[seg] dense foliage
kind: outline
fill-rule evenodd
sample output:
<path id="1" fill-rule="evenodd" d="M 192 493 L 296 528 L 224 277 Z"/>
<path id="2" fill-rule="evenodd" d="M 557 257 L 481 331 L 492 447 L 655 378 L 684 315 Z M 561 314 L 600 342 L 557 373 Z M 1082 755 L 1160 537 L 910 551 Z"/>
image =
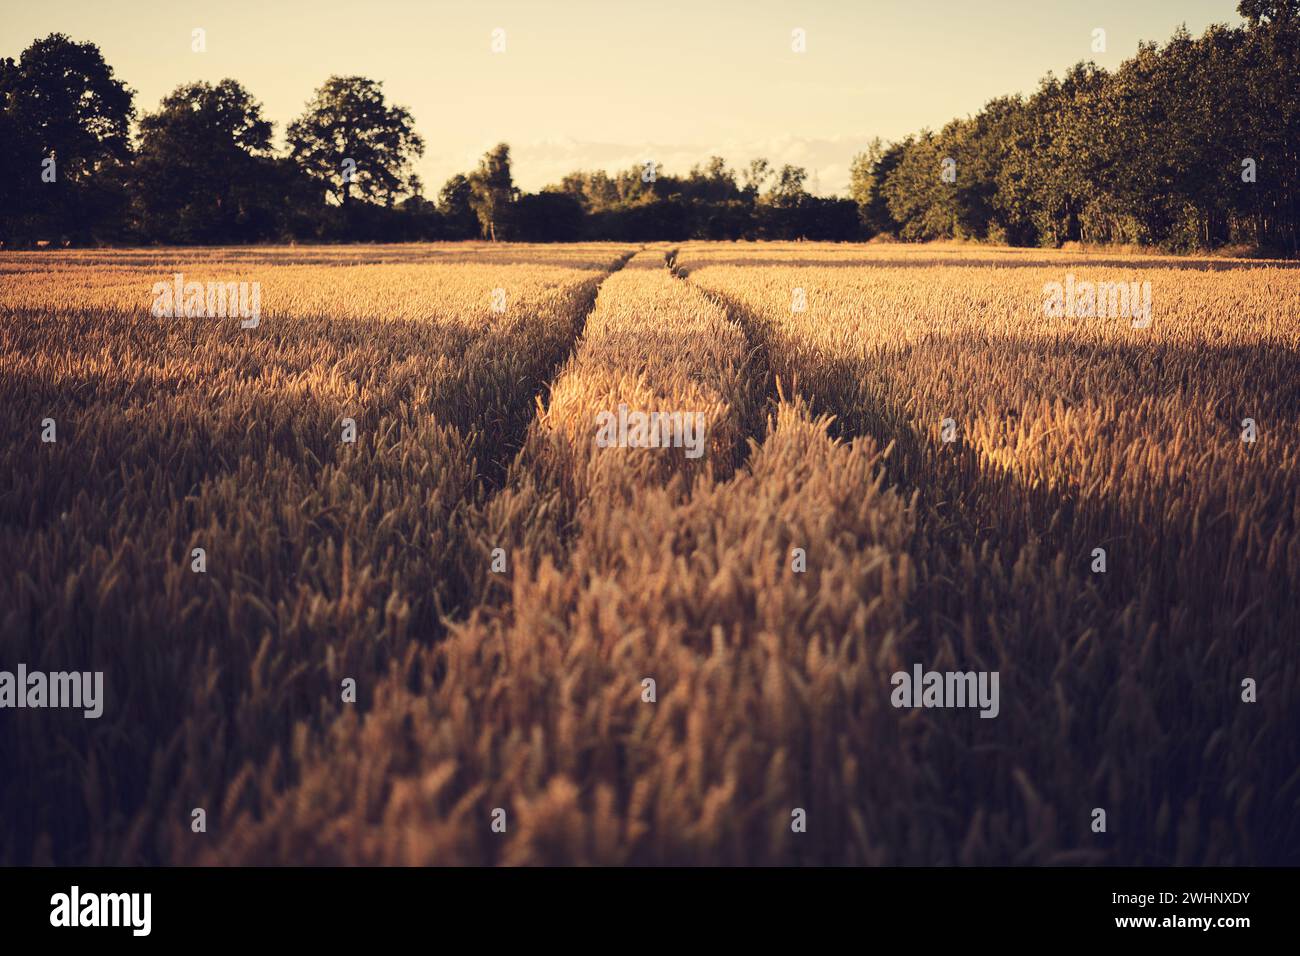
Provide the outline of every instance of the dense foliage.
<path id="1" fill-rule="evenodd" d="M 809 195 L 804 168 L 755 160 L 738 175 L 716 156 L 682 176 L 653 167 L 573 173 L 538 193 L 522 193 L 513 183 L 509 145 L 499 143 L 474 170 L 450 179 L 434 202 L 410 169 L 425 147 L 408 110 L 386 102 L 380 83 L 358 76 L 330 76 L 287 130 L 287 154 L 276 155 L 259 102 L 235 80 L 182 85 L 135 125 L 133 97 L 94 45 L 55 34 L 31 44 L 18 61 L 0 61 L 0 242 L 7 244 L 116 242 L 219 243 L 298 239 L 408 240 L 485 238 L 529 241 L 737 239 L 864 239 L 880 233 L 908 241 L 950 238 L 1050 246 L 1071 242 L 1132 244 L 1186 250 L 1241 244 L 1295 255 L 1300 141 L 1300 0 L 1242 0 L 1240 27 L 1213 26 L 1197 39 L 1182 28 L 1163 46 L 1148 42 L 1112 72 L 1081 62 L 1059 77 L 1048 74 L 1034 94 L 997 97 L 976 114 L 889 144 L 877 141 L 853 160 L 849 199 Z"/>
<path id="2" fill-rule="evenodd" d="M 1081 63 L 1059 78 L 1049 75 L 1032 96 L 995 98 L 975 117 L 953 120 L 937 132 L 926 130 L 893 145 L 877 143 L 853 163 L 853 189 L 870 230 L 897 234 L 902 239 L 968 238 L 1053 247 L 1068 241 L 1152 245 L 1181 251 L 1243 243 L 1295 254 L 1297 247 L 1297 172 L 1300 167 L 1300 27 L 1296 0 L 1241 3 L 1242 28 L 1212 27 L 1197 39 L 1180 29 L 1166 45 L 1145 44 L 1113 73 Z M 945 159 L 953 163 L 948 179 L 941 175 Z"/>

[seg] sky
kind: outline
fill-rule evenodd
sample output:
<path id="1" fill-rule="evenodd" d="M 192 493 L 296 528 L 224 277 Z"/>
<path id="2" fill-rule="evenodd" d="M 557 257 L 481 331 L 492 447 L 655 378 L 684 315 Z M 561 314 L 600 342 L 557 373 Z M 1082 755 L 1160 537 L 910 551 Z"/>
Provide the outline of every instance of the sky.
<path id="1" fill-rule="evenodd" d="M 786 0 L 310 0 L 42 0 L 8 4 L 0 21 L 0 57 L 16 57 L 34 40 L 55 31 L 97 43 L 118 77 L 135 90 L 137 111 L 152 112 L 165 95 L 186 81 L 236 78 L 260 101 L 281 145 L 285 128 L 327 76 L 359 74 L 382 82 L 389 101 L 409 108 L 427 149 L 415 167 L 432 196 L 449 176 L 472 169 L 485 149 L 502 140 L 511 144 L 517 186 L 538 190 L 576 169 L 624 169 L 654 159 L 666 172 L 681 173 L 717 154 L 737 170 L 755 156 L 806 167 L 810 192 L 845 193 L 851 160 L 875 135 L 890 140 L 976 112 L 992 97 L 1035 89 L 1040 78 L 1086 59 L 1111 68 L 1134 53 L 1140 41 L 1165 41 L 1181 23 L 1197 35 L 1210 23 L 1239 24 L 1235 0 Z M 205 53 L 192 50 L 193 30 L 205 30 Z M 1105 52 L 1093 52 L 1094 29 L 1105 30 Z M 803 30 L 804 50 L 796 53 L 794 30 Z"/>

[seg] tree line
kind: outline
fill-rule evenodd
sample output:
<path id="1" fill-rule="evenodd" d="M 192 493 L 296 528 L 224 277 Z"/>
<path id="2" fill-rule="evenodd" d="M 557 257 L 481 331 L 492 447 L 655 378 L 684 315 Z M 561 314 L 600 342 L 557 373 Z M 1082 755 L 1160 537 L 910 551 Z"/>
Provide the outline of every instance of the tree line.
<path id="1" fill-rule="evenodd" d="M 301 240 L 507 239 L 516 241 L 738 239 L 859 240 L 885 234 L 908 242 L 947 238 L 1052 246 L 1070 242 L 1141 244 L 1186 251 L 1239 243 L 1297 254 L 1296 201 L 1300 130 L 1300 0 L 1241 0 L 1242 27 L 1213 26 L 1197 39 L 1181 28 L 1165 46 L 1149 42 L 1112 72 L 1081 62 L 1060 78 L 1049 74 L 1032 95 L 994 98 L 976 115 L 890 143 L 877 140 L 853 159 L 848 199 L 808 194 L 806 169 L 756 159 L 738 173 L 716 156 L 678 176 L 651 162 L 615 173 L 578 171 L 534 194 L 514 185 L 509 145 L 489 149 L 476 168 L 452 177 L 430 198 L 412 167 L 425 145 L 407 108 L 388 103 L 380 83 L 361 76 L 330 76 L 286 130 L 286 149 L 277 151 L 260 103 L 238 81 L 184 83 L 138 121 L 133 95 L 95 46 L 54 33 L 0 64 L 0 239 L 5 245 L 119 243 L 229 243 Z"/>
<path id="2" fill-rule="evenodd" d="M 816 198 L 805 191 L 806 169 L 756 161 L 746 170 L 743 183 L 716 157 L 684 176 L 667 175 L 654 162 L 614 175 L 576 173 L 538 193 L 524 193 L 514 185 L 509 145 L 502 143 L 487 152 L 476 169 L 451 177 L 432 200 L 411 168 L 425 148 L 409 110 L 387 102 L 380 83 L 361 76 L 331 76 L 313 95 L 302 115 L 287 126 L 285 151 L 273 149 L 273 126 L 252 94 L 234 79 L 182 84 L 155 111 L 137 118 L 132 91 L 116 76 L 96 45 L 55 33 L 28 46 L 19 60 L 0 60 L 0 238 L 6 245 L 118 243 L 234 243 L 290 240 L 389 240 L 486 238 L 529 241 L 686 239 L 692 236 L 853 239 L 861 233 L 857 206 L 852 200 Z"/>
<path id="3" fill-rule="evenodd" d="M 866 231 L 890 233 L 904 240 L 960 238 L 1052 247 L 1067 242 L 1140 244 L 1182 251 L 1239 244 L 1297 254 L 1297 177 L 1300 165 L 1300 0 L 1243 0 L 1237 8 L 1247 23 L 1240 27 L 1213 26 L 1197 39 L 1181 28 L 1164 47 L 1148 42 L 1111 73 L 1085 62 L 1060 77 L 1046 76 L 1033 95 L 998 97 L 972 118 L 953 120 L 936 133 L 926 129 L 895 144 L 874 143 L 853 161 L 851 194 L 861 207 Z"/>

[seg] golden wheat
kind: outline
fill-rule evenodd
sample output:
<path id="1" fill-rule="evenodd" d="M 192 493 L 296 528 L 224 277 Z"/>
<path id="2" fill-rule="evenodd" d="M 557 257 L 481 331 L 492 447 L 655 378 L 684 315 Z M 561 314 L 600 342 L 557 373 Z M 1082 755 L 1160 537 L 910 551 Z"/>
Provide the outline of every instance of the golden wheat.
<path id="1" fill-rule="evenodd" d="M 102 722 L 20 711 L 0 759 L 0 861 L 85 863 L 1293 863 L 1300 851 L 1300 745 L 1294 737 L 1300 550 L 1300 273 L 1267 264 L 975 248 L 777 244 L 539 247 L 477 244 L 91 252 L 0 256 L 0 399 L 8 408 L 0 505 L 0 661 L 105 671 L 110 703 Z M 914 665 L 1000 672 L 1004 698 L 999 718 L 889 707 L 890 674 Z M 261 322 L 150 316 L 150 288 L 181 272 L 187 281 L 259 282 Z M 1045 315 L 1044 284 L 1076 279 L 1152 282 L 1152 323 Z M 617 409 L 705 413 L 707 449 L 599 447 L 597 419 Z M 1089 813 L 1110 809 L 1112 834 L 1091 833 Z M 209 833 L 188 830 L 193 806 L 208 808 Z M 44 417 L 58 420 L 58 443 L 38 442 Z M 1241 703 L 1242 679 L 1258 680 L 1259 703 Z M 190 572 L 192 548 L 207 549 L 208 573 Z M 344 677 L 357 680 L 358 703 L 339 702 Z M 356 444 L 339 441 L 344 417 L 357 421 Z M 495 808 L 508 811 L 507 833 L 489 828 Z M 807 811 L 808 832 L 791 832 L 793 810 Z M 1256 420 L 1258 440 L 1242 442 L 1243 418 Z"/>

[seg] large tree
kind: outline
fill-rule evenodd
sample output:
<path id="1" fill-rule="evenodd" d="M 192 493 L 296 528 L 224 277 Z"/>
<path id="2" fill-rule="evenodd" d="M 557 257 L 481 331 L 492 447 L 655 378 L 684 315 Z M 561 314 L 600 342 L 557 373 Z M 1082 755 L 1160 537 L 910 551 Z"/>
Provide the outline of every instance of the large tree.
<path id="1" fill-rule="evenodd" d="M 1243 218 L 1254 221 L 1254 235 L 1270 245 L 1287 249 L 1292 256 L 1300 254 L 1300 85 L 1300 0 L 1243 0 L 1238 9 L 1252 27 L 1240 53 L 1239 70 L 1252 99 L 1240 111 L 1243 143 L 1258 165 L 1258 179 L 1245 190 Z"/>
<path id="2" fill-rule="evenodd" d="M 270 238 L 276 230 L 277 209 L 285 201 L 284 163 L 273 158 L 271 148 L 272 124 L 263 118 L 260 104 L 236 81 L 227 78 L 214 86 L 202 81 L 181 86 L 163 100 L 158 110 L 141 118 L 139 154 L 136 165 L 136 206 L 145 235 L 177 242 L 203 242 Z"/>
<path id="3" fill-rule="evenodd" d="M 775 175 L 773 185 L 765 197 L 770 204 L 778 208 L 792 208 L 801 204 L 807 196 L 804 185 L 807 178 L 806 168 L 785 164 Z"/>
<path id="4" fill-rule="evenodd" d="M 757 197 L 768 180 L 772 175 L 771 165 L 767 159 L 759 157 L 751 160 L 743 172 L 744 192 L 751 201 Z"/>
<path id="5" fill-rule="evenodd" d="M 478 219 L 472 204 L 473 191 L 468 178 L 461 174 L 456 174 L 446 181 L 439 194 L 438 209 L 443 221 L 449 239 L 472 238 L 479 229 Z"/>
<path id="6" fill-rule="evenodd" d="M 870 142 L 866 151 L 855 154 L 850 164 L 850 197 L 858 206 L 860 220 L 870 234 L 888 231 L 891 223 L 887 215 L 880 214 L 885 205 L 882 189 L 887 171 L 883 166 L 886 150 L 885 143 L 877 136 Z"/>
<path id="7" fill-rule="evenodd" d="M 693 166 L 686 180 L 682 183 L 683 194 L 687 199 L 698 202 L 719 203 L 739 198 L 740 194 L 734 172 L 728 168 L 724 159 L 718 156 L 711 156 L 706 164 Z"/>
<path id="8" fill-rule="evenodd" d="M 347 207 L 355 196 L 390 207 L 403 192 L 413 192 L 412 161 L 424 153 L 424 140 L 415 132 L 413 118 L 406 108 L 386 103 L 381 83 L 359 76 L 331 76 L 315 93 L 304 114 L 290 125 L 286 133 L 292 159 L 311 177 L 322 184 L 337 204 Z"/>
<path id="9" fill-rule="evenodd" d="M 499 229 L 508 213 L 510 205 L 517 199 L 518 194 L 513 184 L 509 146 L 505 143 L 500 143 L 484 155 L 477 169 L 468 177 L 472 192 L 471 203 L 479 219 L 484 236 L 495 241 Z"/>
<path id="10" fill-rule="evenodd" d="M 1284 24 L 1293 25 L 1300 21 L 1300 0 L 1242 0 L 1238 5 L 1238 12 L 1253 25 L 1266 24 Z"/>
<path id="11" fill-rule="evenodd" d="M 86 238 L 105 220 L 116 215 L 113 202 L 121 166 L 130 159 L 129 125 L 134 113 L 132 92 L 116 78 L 95 44 L 76 42 L 57 32 L 30 45 L 17 60 L 0 60 L 0 197 L 4 202 L 7 234 L 25 233 L 24 238 Z"/>

